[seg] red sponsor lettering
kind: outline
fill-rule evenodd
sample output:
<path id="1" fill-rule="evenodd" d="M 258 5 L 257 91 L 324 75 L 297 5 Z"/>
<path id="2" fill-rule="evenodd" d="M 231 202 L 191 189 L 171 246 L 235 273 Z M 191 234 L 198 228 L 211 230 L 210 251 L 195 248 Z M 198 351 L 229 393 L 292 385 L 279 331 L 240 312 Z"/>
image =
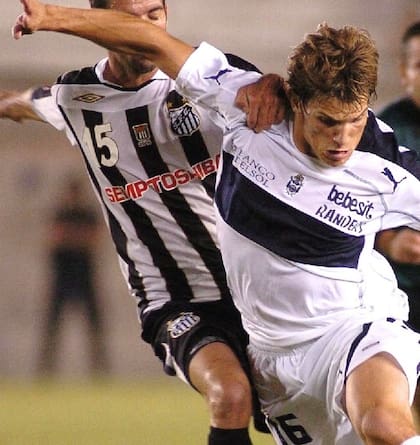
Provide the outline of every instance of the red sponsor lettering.
<path id="1" fill-rule="evenodd" d="M 166 173 L 162 175 L 161 176 L 161 183 L 164 189 L 167 190 L 171 190 L 177 187 L 177 181 L 175 175 L 174 175 L 171 173 Z"/>
<path id="2" fill-rule="evenodd" d="M 113 187 L 106 187 L 104 190 L 110 202 L 117 203 L 132 199 L 132 200 L 141 199 L 147 190 L 152 189 L 157 193 L 161 193 L 163 189 L 168 191 L 174 189 L 179 186 L 186 184 L 195 179 L 203 179 L 217 170 L 220 160 L 220 155 L 216 155 L 215 159 L 207 159 L 192 166 L 190 170 L 178 169 L 173 172 L 169 172 L 155 176 L 146 180 L 139 180 L 128 184 L 124 187 L 115 186 Z"/>
<path id="3" fill-rule="evenodd" d="M 207 176 L 212 173 L 216 171 L 216 166 L 213 160 L 214 159 L 208 159 L 202 163 L 203 173 L 204 171 L 204 176 Z"/>
<path id="4" fill-rule="evenodd" d="M 117 186 L 112 186 L 114 187 L 109 187 L 105 188 L 105 192 L 111 202 L 121 202 L 125 201 L 129 199 L 125 192 L 123 187 Z"/>
<path id="5" fill-rule="evenodd" d="M 126 192 L 128 196 L 132 199 L 137 199 L 141 198 L 144 192 L 148 190 L 148 186 L 146 182 L 144 181 L 135 181 L 137 182 L 130 183 L 126 185 Z"/>
<path id="6" fill-rule="evenodd" d="M 178 170 L 177 169 L 174 173 L 175 176 L 179 185 L 182 185 L 188 183 L 191 179 L 189 172 L 186 171 L 182 169 Z"/>
<path id="7" fill-rule="evenodd" d="M 149 186 L 154 189 L 155 192 L 161 193 L 160 180 L 160 176 L 154 176 L 156 177 L 149 178 L 147 181 L 148 186 Z"/>

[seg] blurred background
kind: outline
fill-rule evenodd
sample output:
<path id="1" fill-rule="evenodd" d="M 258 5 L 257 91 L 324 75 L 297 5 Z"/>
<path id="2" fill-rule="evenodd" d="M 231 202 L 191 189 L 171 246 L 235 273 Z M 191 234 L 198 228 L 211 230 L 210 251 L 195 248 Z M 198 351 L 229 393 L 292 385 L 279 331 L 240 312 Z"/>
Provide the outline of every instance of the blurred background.
<path id="1" fill-rule="evenodd" d="M 46 306 L 51 284 L 51 273 L 48 252 L 49 221 L 67 178 L 80 178 L 87 202 L 91 202 L 94 210 L 99 211 L 90 189 L 78 150 L 70 146 L 63 134 L 44 124 L 0 121 L 0 242 L 2 257 L 0 264 L 0 379 L 12 379 L 24 382 L 37 377 L 46 319 Z M 228 52 L 233 52 L 253 62 L 264 72 L 278 72 L 284 75 L 287 55 L 292 47 L 300 41 L 305 33 L 314 30 L 319 22 L 325 21 L 334 26 L 351 24 L 367 28 L 376 41 L 380 54 L 378 98 L 373 107 L 377 110 L 401 94 L 398 73 L 398 52 L 401 35 L 406 27 L 420 18 L 420 0 L 214 0 L 210 1 L 168 0 L 169 14 L 169 31 L 192 44 L 205 40 Z M 140 341 L 135 304 L 122 281 L 114 252 L 102 225 L 95 260 L 95 287 L 100 304 L 107 375 L 121 379 L 145 379 L 162 374 L 160 366 L 146 345 Z M 19 89 L 52 83 L 61 72 L 93 64 L 105 55 L 105 51 L 83 40 L 55 34 L 40 33 L 15 42 L 12 38 L 10 30 L 20 10 L 19 0 L 3 0 L 0 18 L 1 58 L 0 67 L 0 88 Z M 88 318 L 75 311 L 64 312 L 57 339 L 57 355 L 54 375 L 59 378 L 77 379 L 91 376 Z M 53 3 L 69 6 L 87 7 L 89 0 L 61 0 Z"/>

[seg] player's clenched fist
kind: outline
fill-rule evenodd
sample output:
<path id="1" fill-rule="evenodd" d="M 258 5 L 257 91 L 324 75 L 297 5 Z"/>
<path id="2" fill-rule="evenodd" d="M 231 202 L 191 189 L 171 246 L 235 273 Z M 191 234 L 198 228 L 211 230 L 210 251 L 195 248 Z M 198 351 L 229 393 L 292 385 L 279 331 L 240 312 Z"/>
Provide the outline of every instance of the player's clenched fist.
<path id="1" fill-rule="evenodd" d="M 25 34 L 29 34 L 39 29 L 44 18 L 46 13 L 46 5 L 42 4 L 37 0 L 20 0 L 23 6 L 23 13 L 18 16 L 15 24 L 12 29 L 13 38 L 17 39 L 21 38 Z"/>

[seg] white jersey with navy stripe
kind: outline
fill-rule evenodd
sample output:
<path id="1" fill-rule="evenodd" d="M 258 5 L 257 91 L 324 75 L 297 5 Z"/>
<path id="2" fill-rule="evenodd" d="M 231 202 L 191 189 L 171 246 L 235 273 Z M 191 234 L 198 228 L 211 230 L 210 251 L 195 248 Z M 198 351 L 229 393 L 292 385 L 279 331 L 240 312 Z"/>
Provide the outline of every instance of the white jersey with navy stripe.
<path id="1" fill-rule="evenodd" d="M 292 122 L 284 122 L 261 134 L 255 134 L 246 127 L 244 116 L 234 105 L 237 89 L 255 78 L 255 74 L 244 72 L 230 66 L 222 53 L 207 44 L 203 44 L 187 60 L 177 79 L 178 90 L 186 97 L 217 112 L 219 124 L 224 125 L 223 155 L 216 194 L 219 239 L 231 289 L 252 342 L 264 347 L 275 348 L 307 341 L 321 335 L 331 324 L 347 318 L 354 311 L 371 314 L 373 319 L 385 315 L 403 318 L 407 316 L 406 296 L 397 289 L 395 277 L 386 260 L 373 250 L 374 236 L 380 230 L 405 225 L 420 231 L 420 169 L 414 153 L 398 149 L 391 130 L 370 112 L 366 129 L 357 149 L 345 165 L 333 168 L 321 164 L 315 159 L 300 152 L 294 144 Z"/>
<path id="2" fill-rule="evenodd" d="M 122 271 L 134 295 L 138 297 L 142 318 L 150 311 L 160 307 L 168 301 L 187 300 L 194 302 L 215 301 L 229 296 L 225 274 L 215 232 L 215 218 L 213 206 L 214 188 L 222 137 L 222 133 L 207 116 L 207 111 L 186 101 L 174 89 L 174 82 L 161 72 L 157 72 L 153 79 L 139 88 L 126 89 L 104 82 L 102 76 L 105 60 L 95 67 L 69 73 L 60 78 L 52 88 L 35 91 L 33 98 L 34 107 L 38 114 L 59 129 L 65 129 L 70 140 L 81 147 L 91 181 L 101 205 L 120 259 Z"/>

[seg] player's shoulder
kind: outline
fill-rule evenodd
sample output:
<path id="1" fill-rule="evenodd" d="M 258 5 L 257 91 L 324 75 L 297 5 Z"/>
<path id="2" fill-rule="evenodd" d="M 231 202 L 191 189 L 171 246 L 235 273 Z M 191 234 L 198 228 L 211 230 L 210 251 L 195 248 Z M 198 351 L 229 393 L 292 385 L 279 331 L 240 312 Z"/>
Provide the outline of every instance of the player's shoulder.
<path id="1" fill-rule="evenodd" d="M 254 71 L 260 73 L 262 72 L 252 63 L 242 58 L 241 57 L 231 53 L 225 53 L 225 55 L 230 65 L 244 70 L 245 71 Z"/>
<path id="2" fill-rule="evenodd" d="M 398 145 L 392 128 L 376 117 L 376 116 L 370 109 L 369 111 L 367 123 L 357 148 L 360 151 L 369 152 L 389 160 L 394 161 L 398 158 Z"/>
<path id="3" fill-rule="evenodd" d="M 399 122 L 400 119 L 405 117 L 411 114 L 416 107 L 411 100 L 407 97 L 401 97 L 396 100 L 390 103 L 381 109 L 378 113 L 378 117 L 393 126 L 395 122 Z"/>
<path id="4" fill-rule="evenodd" d="M 418 159 L 418 154 L 413 150 L 400 146 L 391 127 L 380 119 L 370 110 L 367 123 L 361 139 L 357 148 L 358 151 L 372 154 L 386 161 L 389 161 L 400 166 L 416 176 L 418 179 L 420 176 L 420 171 Z"/>
<path id="5" fill-rule="evenodd" d="M 100 82 L 95 72 L 94 67 L 84 67 L 84 68 L 77 70 L 70 71 L 63 74 L 57 79 L 57 84 L 81 84 L 79 85 L 88 84 L 99 84 Z"/>

